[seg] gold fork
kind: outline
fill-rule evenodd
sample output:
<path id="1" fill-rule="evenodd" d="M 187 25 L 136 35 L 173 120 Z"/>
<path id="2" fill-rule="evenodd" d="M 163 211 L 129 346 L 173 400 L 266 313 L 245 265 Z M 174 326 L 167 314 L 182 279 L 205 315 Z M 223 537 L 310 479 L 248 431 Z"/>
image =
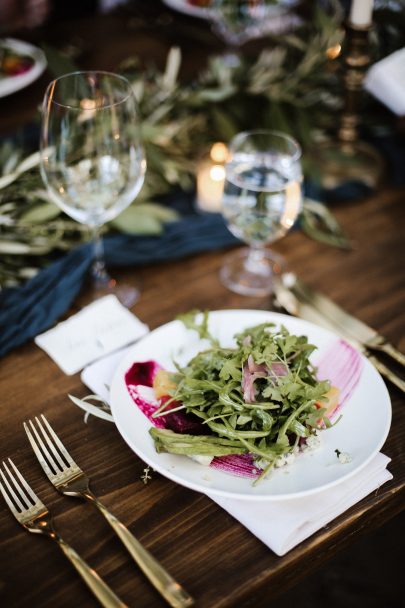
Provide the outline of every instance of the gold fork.
<path id="1" fill-rule="evenodd" d="M 20 524 L 29 532 L 42 534 L 55 541 L 65 555 L 71 562 L 89 588 L 105 608 L 127 608 L 110 588 L 99 576 L 59 535 L 54 529 L 50 512 L 36 495 L 12 461 L 8 459 L 15 476 L 3 460 L 3 466 L 7 476 L 0 468 L 0 473 L 3 483 L 0 480 L 0 490 L 10 510 Z"/>
<path id="2" fill-rule="evenodd" d="M 92 492 L 89 488 L 89 479 L 74 461 L 45 417 L 41 415 L 43 424 L 36 416 L 36 427 L 30 419 L 28 424 L 24 422 L 24 428 L 37 458 L 48 478 L 58 491 L 64 495 L 82 498 L 90 502 L 99 510 L 116 533 L 132 557 L 150 581 L 173 608 L 186 608 L 194 604 L 193 599 L 183 587 L 178 583 L 174 579 L 115 516 L 111 514 Z M 40 436 L 37 427 L 41 432 Z"/>

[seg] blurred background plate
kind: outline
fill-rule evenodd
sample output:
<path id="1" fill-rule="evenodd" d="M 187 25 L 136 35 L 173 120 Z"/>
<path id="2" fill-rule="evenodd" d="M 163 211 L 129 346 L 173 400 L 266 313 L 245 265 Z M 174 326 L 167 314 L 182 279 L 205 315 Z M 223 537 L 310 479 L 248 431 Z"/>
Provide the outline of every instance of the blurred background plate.
<path id="1" fill-rule="evenodd" d="M 202 6 L 194 5 L 187 0 L 162 0 L 166 5 L 173 9 L 192 16 L 203 18 L 207 18 L 207 19 L 212 17 L 210 9 L 206 7 Z"/>
<path id="2" fill-rule="evenodd" d="M 0 39 L 0 53 L 4 50 L 10 50 L 17 56 L 26 57 L 30 58 L 33 62 L 31 66 L 24 73 L 7 76 L 0 75 L 0 97 L 4 97 L 9 95 L 26 87 L 39 78 L 45 69 L 47 64 L 46 58 L 42 50 L 26 42 L 10 38 Z"/>

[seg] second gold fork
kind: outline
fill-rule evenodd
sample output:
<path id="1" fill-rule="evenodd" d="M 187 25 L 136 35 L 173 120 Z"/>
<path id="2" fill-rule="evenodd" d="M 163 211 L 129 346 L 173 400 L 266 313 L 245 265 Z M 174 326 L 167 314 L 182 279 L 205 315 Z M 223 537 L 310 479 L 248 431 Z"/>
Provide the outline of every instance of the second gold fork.
<path id="1" fill-rule="evenodd" d="M 24 428 L 37 458 L 48 478 L 58 491 L 64 495 L 84 498 L 95 506 L 102 514 L 118 536 L 128 551 L 149 580 L 173 608 L 186 608 L 193 605 L 193 599 L 183 587 L 178 583 L 172 577 L 142 545 L 120 521 L 102 504 L 89 488 L 89 479 L 86 475 L 74 461 L 44 415 L 41 415 L 42 422 L 36 417 L 36 426 L 30 419 L 29 424 L 24 422 Z M 38 432 L 37 427 L 42 433 Z"/>

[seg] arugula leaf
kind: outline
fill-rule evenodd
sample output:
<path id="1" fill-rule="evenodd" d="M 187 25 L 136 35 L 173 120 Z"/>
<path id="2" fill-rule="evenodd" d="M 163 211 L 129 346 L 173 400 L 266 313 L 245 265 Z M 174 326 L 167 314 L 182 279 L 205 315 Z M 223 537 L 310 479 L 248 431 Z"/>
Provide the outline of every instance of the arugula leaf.
<path id="1" fill-rule="evenodd" d="M 179 314 L 176 318 L 181 321 L 189 329 L 196 330 L 201 340 L 202 339 L 206 339 L 211 342 L 212 346 L 219 346 L 218 340 L 213 337 L 210 333 L 208 329 L 208 316 L 209 314 L 207 310 L 201 313 L 199 310 L 195 309 L 190 311 L 186 313 Z M 202 320 L 198 323 L 197 317 L 201 316 L 202 314 Z"/>

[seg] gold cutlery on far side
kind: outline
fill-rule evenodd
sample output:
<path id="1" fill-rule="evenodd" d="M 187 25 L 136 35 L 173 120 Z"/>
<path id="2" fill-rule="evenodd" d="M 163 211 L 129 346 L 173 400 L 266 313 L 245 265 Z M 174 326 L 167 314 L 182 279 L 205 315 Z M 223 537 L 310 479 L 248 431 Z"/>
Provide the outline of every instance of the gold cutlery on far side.
<path id="1" fill-rule="evenodd" d="M 304 299 L 311 303 L 316 309 L 326 317 L 330 319 L 344 331 L 363 346 L 371 351 L 382 352 L 388 356 L 401 366 L 405 368 L 405 355 L 397 349 L 382 335 L 359 319 L 351 315 L 322 293 L 315 291 L 292 273 L 286 273 L 284 281 L 291 284 L 291 289 L 299 298 Z"/>
<path id="2" fill-rule="evenodd" d="M 70 561 L 85 583 L 105 608 L 127 608 L 124 604 L 94 570 L 81 558 L 73 548 L 64 541 L 54 529 L 51 514 L 43 503 L 37 496 L 12 461 L 8 459 L 10 468 L 3 462 L 4 471 L 0 469 L 0 490 L 10 510 L 19 523 L 29 532 L 41 534 L 55 541 L 64 554 Z"/>
<path id="3" fill-rule="evenodd" d="M 364 354 L 382 376 L 392 383 L 405 393 L 405 382 L 390 368 L 376 357 L 373 351 L 381 351 L 390 356 L 398 363 L 402 365 L 405 359 L 404 355 L 388 343 L 386 339 L 360 321 L 347 313 L 323 294 L 316 292 L 307 286 L 292 273 L 286 273 L 276 280 L 275 291 L 276 302 L 291 314 L 319 325 L 337 334 L 357 348 Z"/>
<path id="4" fill-rule="evenodd" d="M 36 416 L 35 424 L 30 420 L 28 424 L 24 422 L 24 428 L 37 458 L 49 480 L 59 492 L 67 496 L 82 498 L 93 504 L 102 514 L 118 536 L 130 554 L 149 580 L 165 599 L 174 608 L 185 608 L 193 605 L 193 599 L 188 593 L 162 566 L 142 545 L 132 534 L 98 499 L 89 488 L 89 479 L 74 461 L 43 414 L 40 421 Z"/>

